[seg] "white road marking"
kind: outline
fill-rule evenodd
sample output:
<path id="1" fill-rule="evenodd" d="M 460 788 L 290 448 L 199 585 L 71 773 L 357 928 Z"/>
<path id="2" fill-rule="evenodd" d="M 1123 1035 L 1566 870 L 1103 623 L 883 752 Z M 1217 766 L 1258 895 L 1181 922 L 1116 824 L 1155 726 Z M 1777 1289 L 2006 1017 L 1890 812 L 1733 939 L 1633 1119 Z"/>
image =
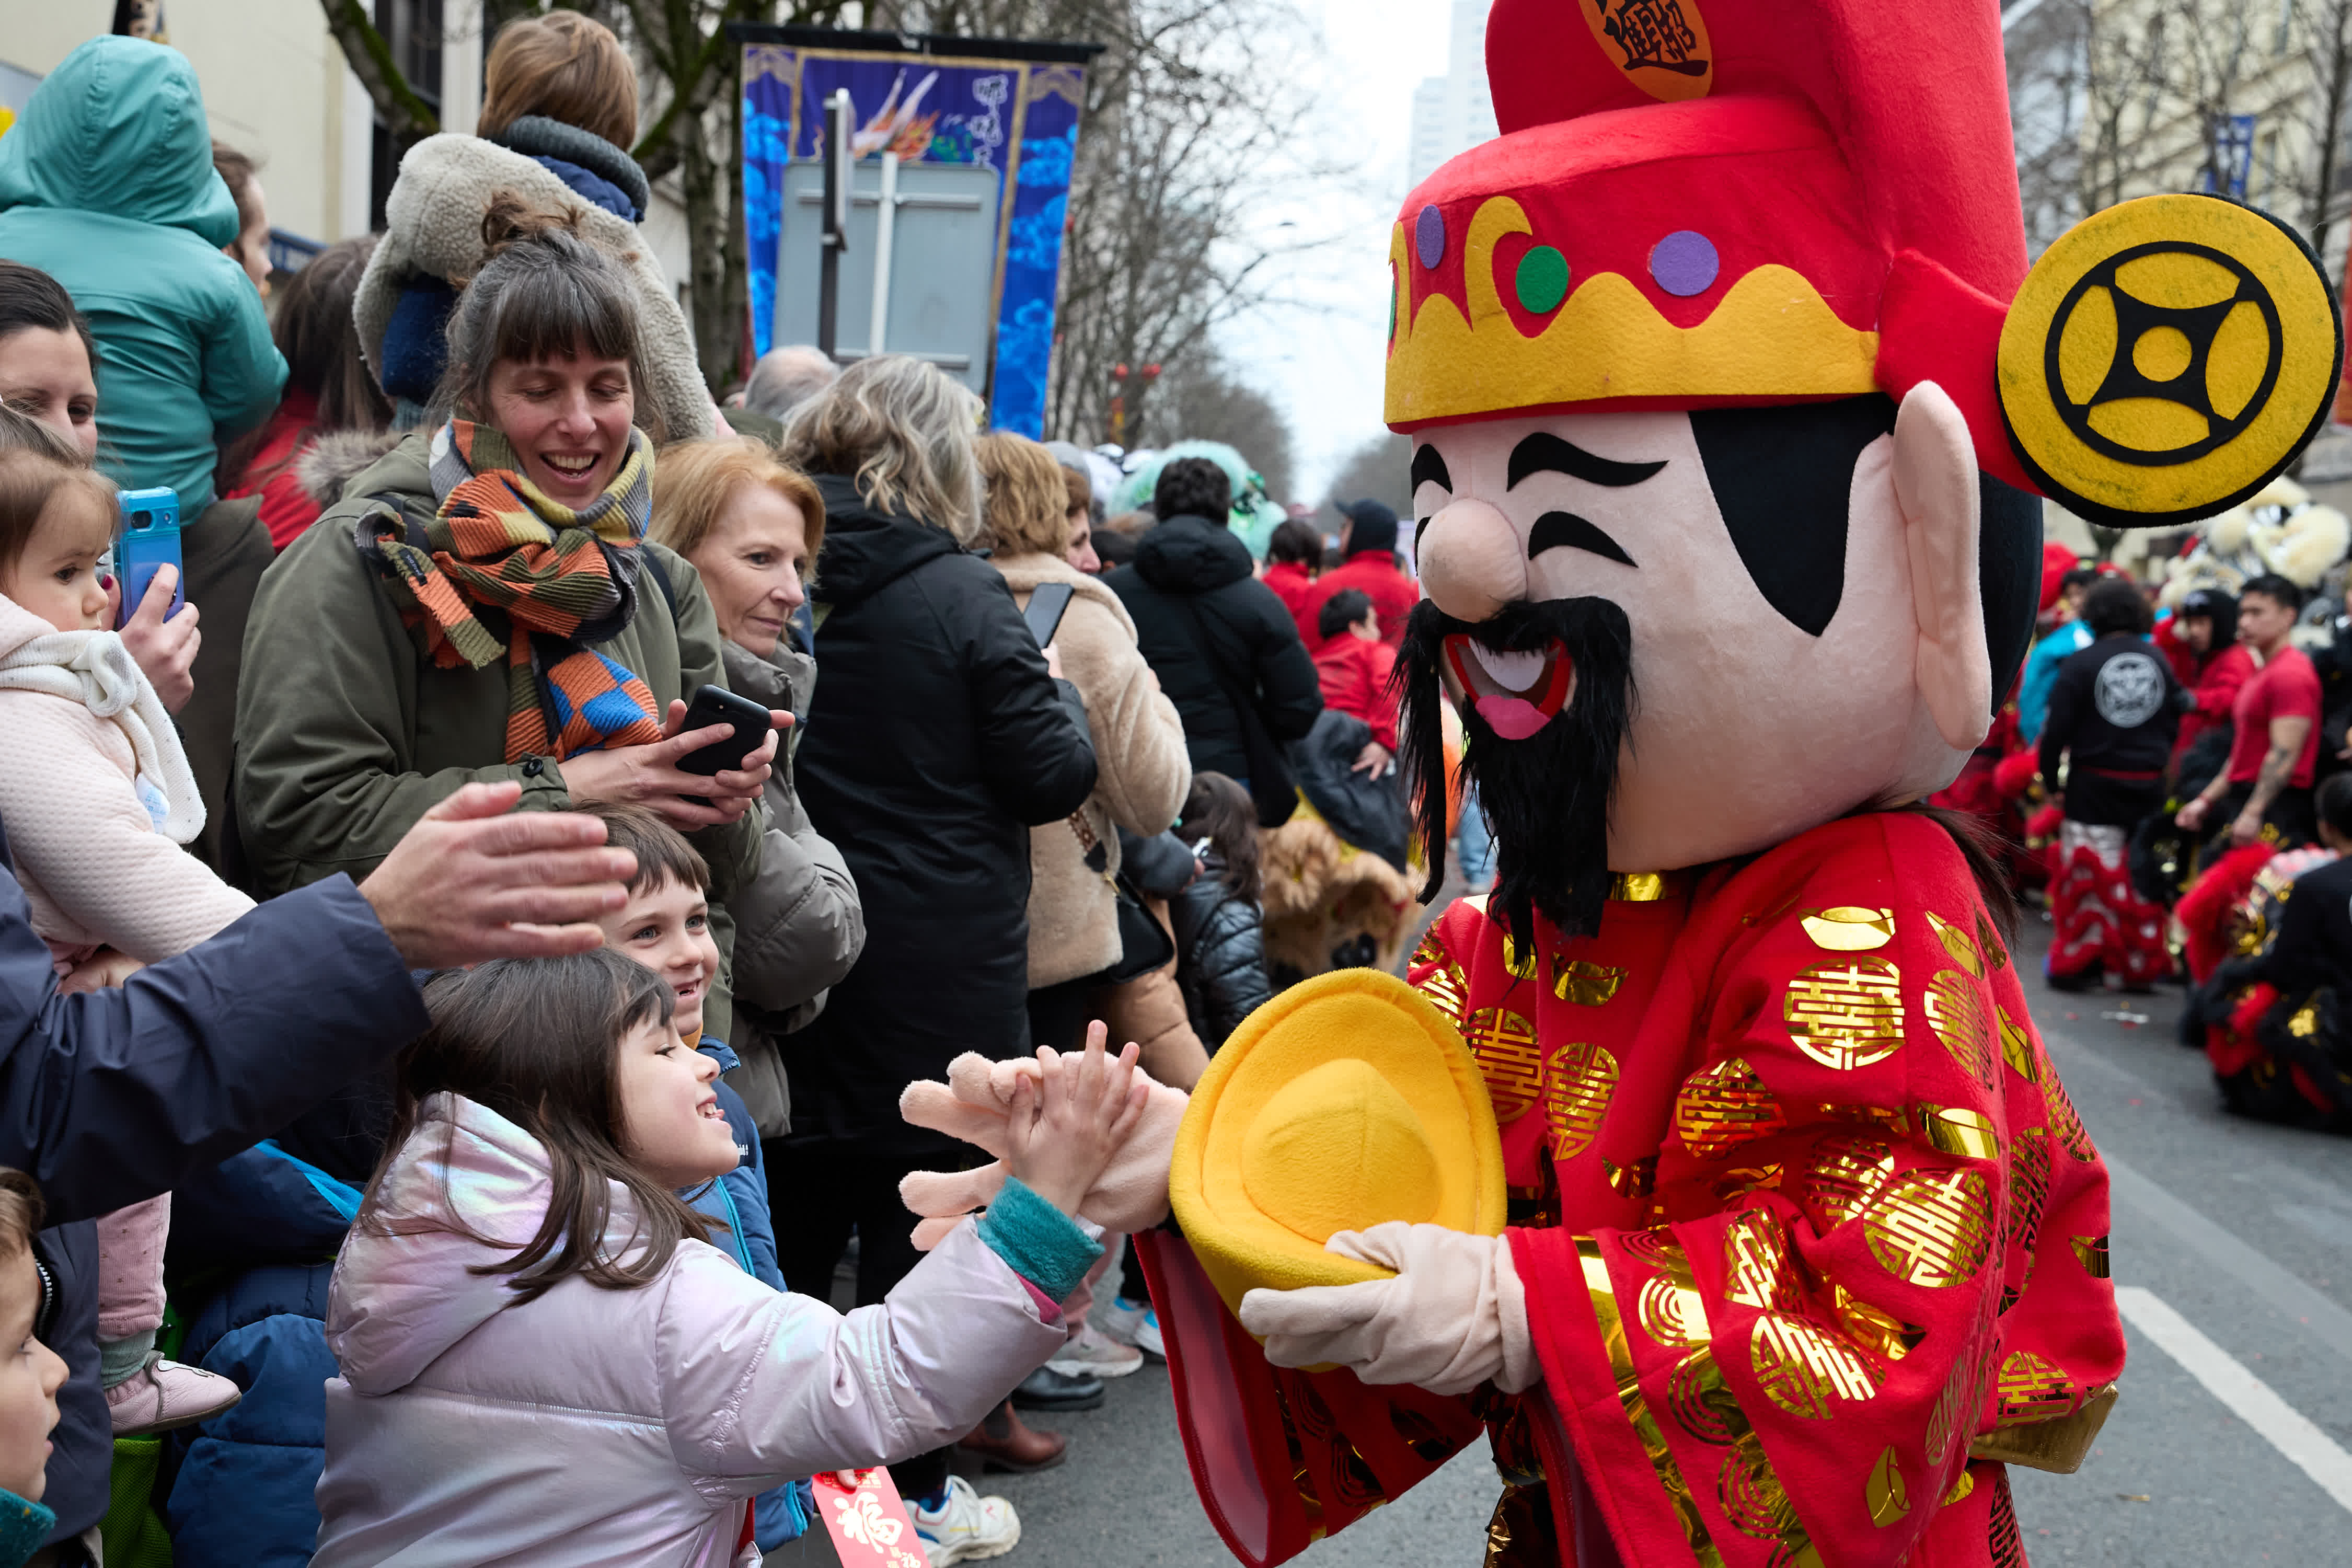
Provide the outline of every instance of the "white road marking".
<path id="1" fill-rule="evenodd" d="M 2347 1510 L 2352 1510 L 2352 1456 L 2153 1292 L 2139 1287 L 2118 1286 L 2114 1292 L 2120 1315 L 2175 1360 L 2221 1402 L 2302 1470 Z"/>

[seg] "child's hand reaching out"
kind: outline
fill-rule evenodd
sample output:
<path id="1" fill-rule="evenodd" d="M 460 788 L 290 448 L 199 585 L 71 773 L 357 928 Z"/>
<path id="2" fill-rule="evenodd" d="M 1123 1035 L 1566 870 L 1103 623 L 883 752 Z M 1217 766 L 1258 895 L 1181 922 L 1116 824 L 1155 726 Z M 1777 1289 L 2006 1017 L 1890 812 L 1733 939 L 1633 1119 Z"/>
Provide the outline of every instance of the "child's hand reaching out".
<path id="1" fill-rule="evenodd" d="M 1107 1028 L 1099 1020 L 1090 1026 L 1083 1053 L 1066 1056 L 1041 1046 L 1036 1054 L 1041 1071 L 1034 1080 L 1025 1071 L 1015 1088 L 1011 1111 L 1005 1163 L 1011 1173 L 1065 1213 L 1073 1215 L 1140 1118 L 1150 1092 L 1150 1084 L 1133 1072 L 1139 1047 L 1130 1042 L 1115 1059 L 1106 1053 Z"/>

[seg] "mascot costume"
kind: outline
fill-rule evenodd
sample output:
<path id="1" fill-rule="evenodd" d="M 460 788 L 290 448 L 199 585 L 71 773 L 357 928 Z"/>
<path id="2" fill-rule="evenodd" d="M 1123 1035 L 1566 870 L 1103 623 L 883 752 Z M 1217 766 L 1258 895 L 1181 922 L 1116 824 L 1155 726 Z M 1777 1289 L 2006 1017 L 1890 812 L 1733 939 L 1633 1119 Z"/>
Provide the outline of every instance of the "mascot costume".
<path id="1" fill-rule="evenodd" d="M 1401 982 L 1369 969 L 1325 974 L 1278 995 L 1235 1033 L 1189 1099 L 1167 1089 L 1084 1212 L 1117 1230 L 1178 1222 L 1139 1237 L 1198 1492 L 1241 1562 L 1276 1564 L 1402 1493 L 1486 1430 L 1503 1479 L 1485 1560 L 1496 1567 L 1973 1568 L 2024 1563 L 2005 1466 L 2074 1469 L 2115 1401 L 2125 1352 L 2108 1277 L 2106 1175 L 2037 1037 L 2003 930 L 2008 900 L 1971 838 L 1921 805 L 1979 746 L 2023 655 L 2040 593 L 2040 495 L 2106 523 L 2179 521 L 2255 494 L 2324 421 L 2341 365 L 2341 321 L 2308 248 L 2262 213 L 2212 196 L 2158 196 L 2094 215 L 2027 269 L 1994 0 L 1496 0 L 1486 39 L 1500 138 L 1456 158 L 1410 195 L 1393 234 L 1388 420 L 1410 436 L 1423 602 L 1405 639 L 1406 738 L 1434 866 L 1443 848 L 1440 690 L 1453 695 L 1500 856 L 1497 889 L 1441 915 Z M 905 1100 L 911 1118 L 997 1150 L 1015 1065 L 970 1059 Z M 1003 1179 L 996 1168 L 908 1179 L 906 1196 L 937 1235 Z"/>

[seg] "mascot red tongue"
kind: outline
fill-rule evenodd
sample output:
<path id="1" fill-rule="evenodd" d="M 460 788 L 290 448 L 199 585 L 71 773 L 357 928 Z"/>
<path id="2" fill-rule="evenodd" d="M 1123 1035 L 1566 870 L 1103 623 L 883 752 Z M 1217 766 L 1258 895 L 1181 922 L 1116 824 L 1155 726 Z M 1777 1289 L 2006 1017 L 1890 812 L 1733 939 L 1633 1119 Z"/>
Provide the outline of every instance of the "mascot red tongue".
<path id="1" fill-rule="evenodd" d="M 1365 969 L 1326 974 L 1276 997 L 1226 1044 L 1181 1112 L 1157 1120 L 1086 1212 L 1121 1229 L 1155 1218 L 1161 1168 L 1181 1230 L 1140 1235 L 1195 1483 L 1223 1538 L 1244 1563 L 1276 1564 L 1407 1490 L 1485 1430 L 1500 1472 L 1488 1565 L 2012 1568 L 2024 1562 L 2006 1467 L 2073 1470 L 2115 1403 L 2125 1354 L 2108 1276 L 2106 1175 L 2036 1033 L 2007 937 L 2010 900 L 1958 829 L 1917 804 L 1954 779 L 2021 659 L 2038 604 L 2040 499 L 2116 525 L 2208 514 L 2249 495 L 2288 463 L 2325 417 L 2343 354 L 2336 307 L 2308 249 L 2264 214 L 2212 196 L 2151 197 L 2090 216 L 2027 268 L 1995 0 L 1497 0 L 1486 40 L 1501 138 L 1454 160 L 1409 196 L 1393 231 L 1387 417 L 1409 435 L 1424 592 L 1406 633 L 1404 751 L 1442 865 L 1441 690 L 1462 710 L 1464 759 L 1497 839 L 1499 886 L 1440 915 L 1401 982 Z M 909 1201 L 942 1219 L 988 1182 L 944 1178 Z"/>

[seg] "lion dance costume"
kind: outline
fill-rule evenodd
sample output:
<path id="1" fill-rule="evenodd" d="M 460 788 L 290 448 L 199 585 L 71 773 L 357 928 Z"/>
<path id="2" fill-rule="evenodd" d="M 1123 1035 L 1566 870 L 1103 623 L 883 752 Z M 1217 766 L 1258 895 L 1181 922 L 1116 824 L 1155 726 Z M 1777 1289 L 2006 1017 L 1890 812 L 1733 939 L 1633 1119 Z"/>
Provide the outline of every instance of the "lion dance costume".
<path id="1" fill-rule="evenodd" d="M 2336 308 L 2307 248 L 2263 214 L 2214 197 L 2155 197 L 2095 215 L 2027 269 L 1994 0 L 1497 0 L 1486 40 L 1500 138 L 1456 158 L 1410 195 L 1393 232 L 1387 416 L 1410 436 L 1423 591 L 1404 640 L 1404 742 L 1433 857 L 1444 838 L 1440 690 L 1455 701 L 1499 856 L 1496 889 L 1443 913 L 1400 980 L 1366 969 L 1321 975 L 1276 997 L 1235 1033 L 1186 1102 L 1171 1089 L 1084 1212 L 1119 1229 L 1156 1218 L 1162 1171 L 1181 1230 L 1140 1236 L 1197 1489 L 1236 1558 L 1263 1568 L 1396 1499 L 1486 1430 L 1502 1475 L 1489 1565 L 2012 1568 L 2024 1561 L 2005 1467 L 2073 1469 L 2115 1402 L 2125 1352 L 2108 1277 L 2106 1174 L 2037 1036 L 2001 926 L 2006 900 L 1965 830 L 1921 806 L 1982 744 L 2022 658 L 2041 595 L 2040 495 L 2116 524 L 2208 514 L 2255 492 L 2325 419 L 2342 349 Z M 1019 1068 L 971 1062 L 953 1085 L 911 1088 L 908 1113 L 982 1142 Z M 934 1229 L 988 1194 L 993 1170 L 909 1180 L 908 1199 Z"/>

